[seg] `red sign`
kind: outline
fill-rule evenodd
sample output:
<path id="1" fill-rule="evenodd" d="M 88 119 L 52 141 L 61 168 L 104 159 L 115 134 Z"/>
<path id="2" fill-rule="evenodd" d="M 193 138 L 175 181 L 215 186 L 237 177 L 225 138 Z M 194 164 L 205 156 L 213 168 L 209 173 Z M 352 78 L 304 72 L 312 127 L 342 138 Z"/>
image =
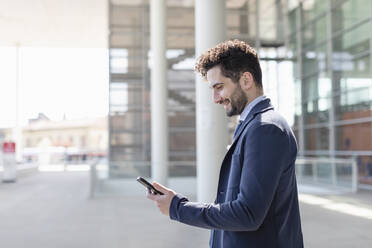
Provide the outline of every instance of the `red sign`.
<path id="1" fill-rule="evenodd" d="M 6 153 L 15 153 L 15 148 L 16 144 L 13 142 L 4 142 L 3 145 L 3 152 Z"/>

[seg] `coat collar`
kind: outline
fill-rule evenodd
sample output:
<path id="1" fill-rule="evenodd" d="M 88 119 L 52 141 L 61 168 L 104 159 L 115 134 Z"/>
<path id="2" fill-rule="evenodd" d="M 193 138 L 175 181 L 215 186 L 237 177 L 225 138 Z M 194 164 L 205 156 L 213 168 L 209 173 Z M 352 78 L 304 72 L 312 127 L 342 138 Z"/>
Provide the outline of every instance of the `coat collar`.
<path id="1" fill-rule="evenodd" d="M 231 150 L 231 149 L 235 144 L 244 130 L 248 125 L 256 116 L 258 114 L 274 109 L 269 98 L 267 98 L 263 100 L 255 105 L 243 122 L 242 126 L 236 135 L 231 145 L 229 150 Z"/>

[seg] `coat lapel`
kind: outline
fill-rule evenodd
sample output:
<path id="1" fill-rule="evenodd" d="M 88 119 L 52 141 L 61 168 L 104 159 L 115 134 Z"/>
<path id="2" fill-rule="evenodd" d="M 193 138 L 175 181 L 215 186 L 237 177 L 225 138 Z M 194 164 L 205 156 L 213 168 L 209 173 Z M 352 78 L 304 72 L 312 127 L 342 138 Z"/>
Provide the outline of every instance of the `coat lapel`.
<path id="1" fill-rule="evenodd" d="M 273 107 L 270 102 L 270 99 L 265 99 L 257 104 L 251 111 L 244 121 L 241 127 L 233 140 L 233 141 L 226 155 L 232 150 L 233 152 L 233 149 L 239 139 L 239 138 L 244 131 L 252 120 L 259 114 L 267 111 L 273 109 Z"/>
<path id="2" fill-rule="evenodd" d="M 250 128 L 248 126 L 257 115 L 257 114 L 265 112 L 269 110 L 273 109 L 273 107 L 270 102 L 270 99 L 267 98 L 256 105 L 254 107 L 248 115 L 244 121 L 241 127 L 224 157 L 220 171 L 219 180 L 218 191 L 220 191 L 221 184 L 222 180 L 222 176 L 226 173 L 222 172 L 225 171 L 229 169 L 227 162 L 230 157 L 231 157 L 236 145 L 239 138 L 242 134 L 246 128 Z M 218 197 L 217 197 L 215 202 L 217 202 Z"/>

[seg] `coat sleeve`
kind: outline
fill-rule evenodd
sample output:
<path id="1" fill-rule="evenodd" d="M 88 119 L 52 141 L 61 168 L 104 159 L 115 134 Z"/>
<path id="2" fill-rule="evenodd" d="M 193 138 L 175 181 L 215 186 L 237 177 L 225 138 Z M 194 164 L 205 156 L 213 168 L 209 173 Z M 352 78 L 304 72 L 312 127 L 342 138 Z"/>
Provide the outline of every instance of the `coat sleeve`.
<path id="1" fill-rule="evenodd" d="M 239 193 L 236 200 L 219 204 L 211 204 L 191 202 L 185 197 L 179 194 L 172 199 L 170 207 L 170 218 L 186 224 L 209 229 L 220 229 L 228 231 L 253 231 L 258 229 L 262 223 L 269 209 L 277 188 L 281 174 L 285 166 L 289 150 L 288 136 L 282 129 L 272 124 L 262 123 L 251 131 L 247 137 L 242 137 L 244 148 L 241 155 L 242 167 L 241 178 L 239 186 Z"/>

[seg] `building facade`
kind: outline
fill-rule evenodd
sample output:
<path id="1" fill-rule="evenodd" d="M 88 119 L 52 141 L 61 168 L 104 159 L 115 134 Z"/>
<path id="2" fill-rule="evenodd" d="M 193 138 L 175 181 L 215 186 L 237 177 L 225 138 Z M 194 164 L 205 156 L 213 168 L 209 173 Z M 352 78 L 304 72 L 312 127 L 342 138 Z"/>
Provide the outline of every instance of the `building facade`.
<path id="1" fill-rule="evenodd" d="M 51 121 L 43 115 L 39 115 L 39 118 L 30 121 L 28 125 L 22 128 L 23 144 L 23 162 L 28 163 L 38 163 L 55 164 L 68 163 L 72 164 L 85 163 L 94 158 L 103 158 L 107 156 L 107 118 L 88 119 L 80 120 L 71 120 Z M 13 136 L 13 129 L 5 129 L 1 130 L 4 136 L 4 140 L 11 140 Z"/>
<path id="2" fill-rule="evenodd" d="M 114 177 L 129 176 L 133 177 L 137 175 L 150 176 L 151 166 L 151 87 L 151 75 L 153 59 L 150 44 L 150 1 L 110 0 L 109 17 L 110 84 L 109 131 L 109 165 L 110 175 Z M 167 19 L 167 65 L 168 123 L 169 145 L 168 168 L 170 176 L 196 176 L 196 147 L 196 95 L 195 74 L 193 70 L 195 59 L 195 30 L 196 26 L 195 15 L 195 0 L 167 0 L 166 5 Z M 284 48 L 284 35 L 282 31 L 284 23 L 284 2 L 273 0 L 264 1 L 252 0 L 230 0 L 224 2 L 226 6 L 226 39 L 238 38 L 246 41 L 257 48 L 267 52 L 268 56 L 262 56 L 263 64 L 267 61 L 279 63 L 278 49 Z M 228 125 L 230 140 L 237 121 L 233 118 Z M 272 85 L 272 90 L 276 90 L 275 79 Z M 266 77 L 265 85 L 270 86 Z M 260 17 L 262 22 L 257 22 Z"/>
<path id="3" fill-rule="evenodd" d="M 358 163 L 360 183 L 371 183 L 372 173 L 372 115 L 371 111 L 372 89 L 372 4 L 370 0 L 226 0 L 226 39 L 238 38 L 251 44 L 260 54 L 265 93 L 272 98 L 274 105 L 281 113 L 293 108 L 293 121 L 289 120 L 297 137 L 301 156 L 355 158 Z M 150 176 L 151 158 L 151 113 L 150 108 L 151 86 L 150 9 L 149 1 L 111 0 L 109 14 L 110 86 L 109 135 L 109 161 L 111 175 L 127 175 L 127 168 L 135 168 L 140 174 Z M 196 158 L 196 113 L 195 80 L 193 72 L 193 64 L 195 60 L 195 22 L 194 1 L 188 0 L 177 1 L 167 0 L 167 20 L 168 108 L 169 138 L 169 169 L 171 176 L 184 175 L 195 176 Z M 231 119 L 228 127 L 231 135 L 235 126 L 235 119 Z"/>
<path id="4" fill-rule="evenodd" d="M 296 94 L 295 101 L 295 118 L 294 129 L 301 148 L 301 156 L 356 158 L 358 165 L 360 183 L 372 183 L 372 61 L 372 2 L 368 0 L 305 0 L 303 1 L 289 1 L 287 16 L 289 33 L 287 37 L 289 57 L 293 62 Z"/>

